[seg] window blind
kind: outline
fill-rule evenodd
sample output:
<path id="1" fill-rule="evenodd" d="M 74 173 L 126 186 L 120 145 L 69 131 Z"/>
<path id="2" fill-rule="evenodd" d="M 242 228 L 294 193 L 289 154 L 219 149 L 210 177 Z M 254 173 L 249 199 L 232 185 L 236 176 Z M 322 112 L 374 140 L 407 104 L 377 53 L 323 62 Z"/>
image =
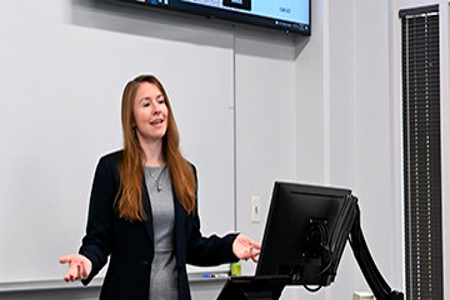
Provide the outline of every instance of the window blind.
<path id="1" fill-rule="evenodd" d="M 415 300 L 426 299 L 438 300 L 443 298 L 442 241 L 441 196 L 440 98 L 439 41 L 439 22 L 438 5 L 410 10 L 405 10 L 400 12 L 402 31 L 402 78 L 403 144 L 404 204 L 405 260 L 406 298 Z"/>

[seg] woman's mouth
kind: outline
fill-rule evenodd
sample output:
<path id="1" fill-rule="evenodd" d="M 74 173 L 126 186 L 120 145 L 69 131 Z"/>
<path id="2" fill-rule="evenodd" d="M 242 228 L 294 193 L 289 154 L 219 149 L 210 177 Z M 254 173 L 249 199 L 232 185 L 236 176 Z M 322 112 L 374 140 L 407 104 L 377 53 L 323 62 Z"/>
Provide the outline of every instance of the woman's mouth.
<path id="1" fill-rule="evenodd" d="M 162 123 L 163 123 L 164 120 L 162 119 L 159 119 L 155 120 L 149 123 L 152 125 L 158 125 Z"/>

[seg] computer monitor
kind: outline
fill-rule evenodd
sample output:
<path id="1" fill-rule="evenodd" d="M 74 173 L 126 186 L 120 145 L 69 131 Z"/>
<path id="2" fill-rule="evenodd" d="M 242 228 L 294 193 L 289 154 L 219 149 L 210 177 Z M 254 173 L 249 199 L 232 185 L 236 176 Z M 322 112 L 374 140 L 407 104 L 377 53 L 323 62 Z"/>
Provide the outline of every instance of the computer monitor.
<path id="1" fill-rule="evenodd" d="M 371 255 L 363 234 L 360 223 L 360 212 L 357 201 L 349 189 L 341 188 L 308 185 L 295 183 L 275 182 L 269 213 L 267 218 L 260 256 L 256 271 L 254 276 L 245 276 L 229 277 L 217 300 L 278 299 L 286 285 L 302 285 L 310 291 L 318 291 L 321 287 L 330 285 L 334 281 L 343 251 L 348 240 L 361 270 L 376 298 L 380 300 L 404 300 L 403 293 L 392 289 L 384 279 Z"/>
<path id="2" fill-rule="evenodd" d="M 255 276 L 276 276 L 287 279 L 288 284 L 295 284 L 320 286 L 326 286 L 334 281 L 339 263 L 347 240 L 357 214 L 357 200 L 348 189 L 307 185 L 295 183 L 275 182 L 269 213 L 267 218 L 260 257 Z"/>

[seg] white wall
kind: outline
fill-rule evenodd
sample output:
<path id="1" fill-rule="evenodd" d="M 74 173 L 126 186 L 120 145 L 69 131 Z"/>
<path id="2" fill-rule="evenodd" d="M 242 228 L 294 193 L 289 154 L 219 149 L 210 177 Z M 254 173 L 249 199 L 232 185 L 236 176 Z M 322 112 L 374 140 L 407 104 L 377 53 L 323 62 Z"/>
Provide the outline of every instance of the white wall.
<path id="1" fill-rule="evenodd" d="M 125 8 L 125 15 L 111 9 L 108 13 L 101 13 L 102 6 L 82 0 L 59 2 L 48 0 L 39 2 L 40 9 L 34 18 L 20 18 L 20 22 L 6 22 L 11 38 L 20 39 L 19 33 L 25 33 L 33 27 L 42 26 L 44 32 L 46 20 L 61 16 L 61 20 L 52 25 L 59 34 L 56 41 L 41 33 L 51 52 L 52 45 L 67 44 L 64 48 L 74 65 L 86 58 L 103 61 L 108 74 L 122 73 L 114 80 L 114 94 L 119 94 L 124 83 L 123 78 L 130 79 L 146 60 L 137 58 L 127 45 L 134 45 L 133 50 L 139 52 L 144 48 L 151 62 L 143 68 L 173 79 L 170 86 L 178 86 L 186 79 L 193 84 L 197 75 L 205 73 L 211 65 L 218 64 L 230 92 L 222 96 L 233 105 L 235 177 L 235 224 L 237 229 L 257 239 L 261 239 L 274 180 L 294 180 L 302 182 L 330 184 L 350 187 L 360 199 L 363 229 L 374 257 L 386 278 L 394 287 L 402 289 L 402 263 L 396 257 L 402 250 L 397 228 L 400 224 L 398 206 L 393 187 L 392 123 L 389 63 L 389 24 L 390 8 L 387 1 L 371 3 L 354 0 L 338 1 L 322 0 L 312 1 L 312 37 L 283 36 L 273 32 L 214 22 L 204 30 L 204 20 L 172 16 L 166 19 L 149 12 L 150 22 L 143 13 L 130 20 L 132 14 Z M 350 299 L 353 290 L 368 289 L 349 247 L 347 247 L 335 283 L 317 294 L 309 294 L 302 288 L 287 288 L 282 299 Z M 25 1 L 2 1 L 3 13 L 21 16 L 29 3 Z M 12 61 L 7 64 L 16 64 L 32 75 L 37 85 L 41 76 L 37 68 L 27 68 L 22 63 L 21 50 L 15 54 L 15 49 L 9 49 Z M 251 196 L 261 196 L 262 222 L 256 225 L 250 221 Z M 95 73 L 95 67 L 87 65 L 71 82 L 71 87 Z M 41 69 L 56 68 L 62 62 L 49 60 L 37 63 Z M 243 263 L 244 274 L 252 274 L 255 265 Z M 152 47 L 161 47 L 168 52 L 159 52 L 156 60 Z M 209 57 L 222 57 L 222 61 L 203 61 Z M 175 91 L 179 97 L 192 91 Z M 115 60 L 119 65 L 109 67 L 107 63 Z M 200 113 L 209 113 L 200 107 Z M 199 289 L 198 299 L 203 298 Z M 101 45 L 117 45 L 110 48 Z M 63 75 L 71 74 L 66 70 Z"/>
<path id="2" fill-rule="evenodd" d="M 199 168 L 200 194 L 199 204 L 205 232 L 226 232 L 234 229 L 234 96 L 233 41 L 231 32 L 223 29 L 223 23 L 205 27 L 198 19 L 193 19 L 189 26 L 184 26 L 186 20 L 175 16 L 165 17 L 146 11 L 142 12 L 95 1 L 59 1 L 47 0 L 38 2 L 18 1 L 3 1 L 0 13 L 0 32 L 2 37 L 0 78 L 1 102 L 0 135 L 2 139 L 0 154 L 0 186 L 2 190 L 0 217 L 0 265 L 0 292 L 19 282 L 32 286 L 34 281 L 49 281 L 61 279 L 68 267 L 58 265 L 58 257 L 78 250 L 85 226 L 90 186 L 95 165 L 101 154 L 121 148 L 120 107 L 121 92 L 126 82 L 139 74 L 146 73 L 156 74 L 166 86 L 181 133 L 182 148 L 185 154 Z M 218 218 L 223 213 L 227 218 Z"/>
<path id="3" fill-rule="evenodd" d="M 324 1 L 313 1 L 312 30 L 313 34 L 307 44 L 300 41 L 297 45 L 299 54 L 296 61 L 296 178 L 300 181 L 310 181 L 327 184 L 351 187 L 358 198 L 362 213 L 363 230 L 373 256 L 385 278 L 394 288 L 402 290 L 402 260 L 395 253 L 402 253 L 401 232 L 401 199 L 395 194 L 394 177 L 393 119 L 390 77 L 390 7 L 388 1 L 367 2 L 355 1 Z M 352 291 L 368 288 L 349 247 L 347 247 L 334 286 L 322 292 L 322 299 L 350 299 Z M 300 292 L 303 300 L 309 297 Z"/>
<path id="4" fill-rule="evenodd" d="M 294 130 L 295 113 L 294 108 L 294 54 L 292 41 L 283 36 L 279 37 L 275 36 L 255 38 L 248 32 L 241 30 L 236 35 L 236 125 L 237 141 L 236 145 L 237 181 L 237 229 L 244 231 L 261 242 L 273 186 L 274 180 L 294 180 L 294 159 L 295 155 Z M 251 196 L 261 196 L 261 220 L 260 224 L 251 222 Z M 253 274 L 255 264 L 243 262 L 243 270 L 244 274 Z"/>

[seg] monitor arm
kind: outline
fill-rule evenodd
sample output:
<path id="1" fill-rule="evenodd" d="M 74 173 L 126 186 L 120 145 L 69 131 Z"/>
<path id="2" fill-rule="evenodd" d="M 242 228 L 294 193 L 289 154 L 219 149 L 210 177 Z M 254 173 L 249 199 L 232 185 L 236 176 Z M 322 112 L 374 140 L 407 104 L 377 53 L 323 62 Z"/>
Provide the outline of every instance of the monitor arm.
<path id="1" fill-rule="evenodd" d="M 382 275 L 379 271 L 371 255 L 362 231 L 360 221 L 360 211 L 358 205 L 356 205 L 357 215 L 351 230 L 349 237 L 349 241 L 355 257 L 365 278 L 377 300 L 403 300 L 404 296 L 403 293 L 393 290 L 390 287 L 384 279 Z"/>

